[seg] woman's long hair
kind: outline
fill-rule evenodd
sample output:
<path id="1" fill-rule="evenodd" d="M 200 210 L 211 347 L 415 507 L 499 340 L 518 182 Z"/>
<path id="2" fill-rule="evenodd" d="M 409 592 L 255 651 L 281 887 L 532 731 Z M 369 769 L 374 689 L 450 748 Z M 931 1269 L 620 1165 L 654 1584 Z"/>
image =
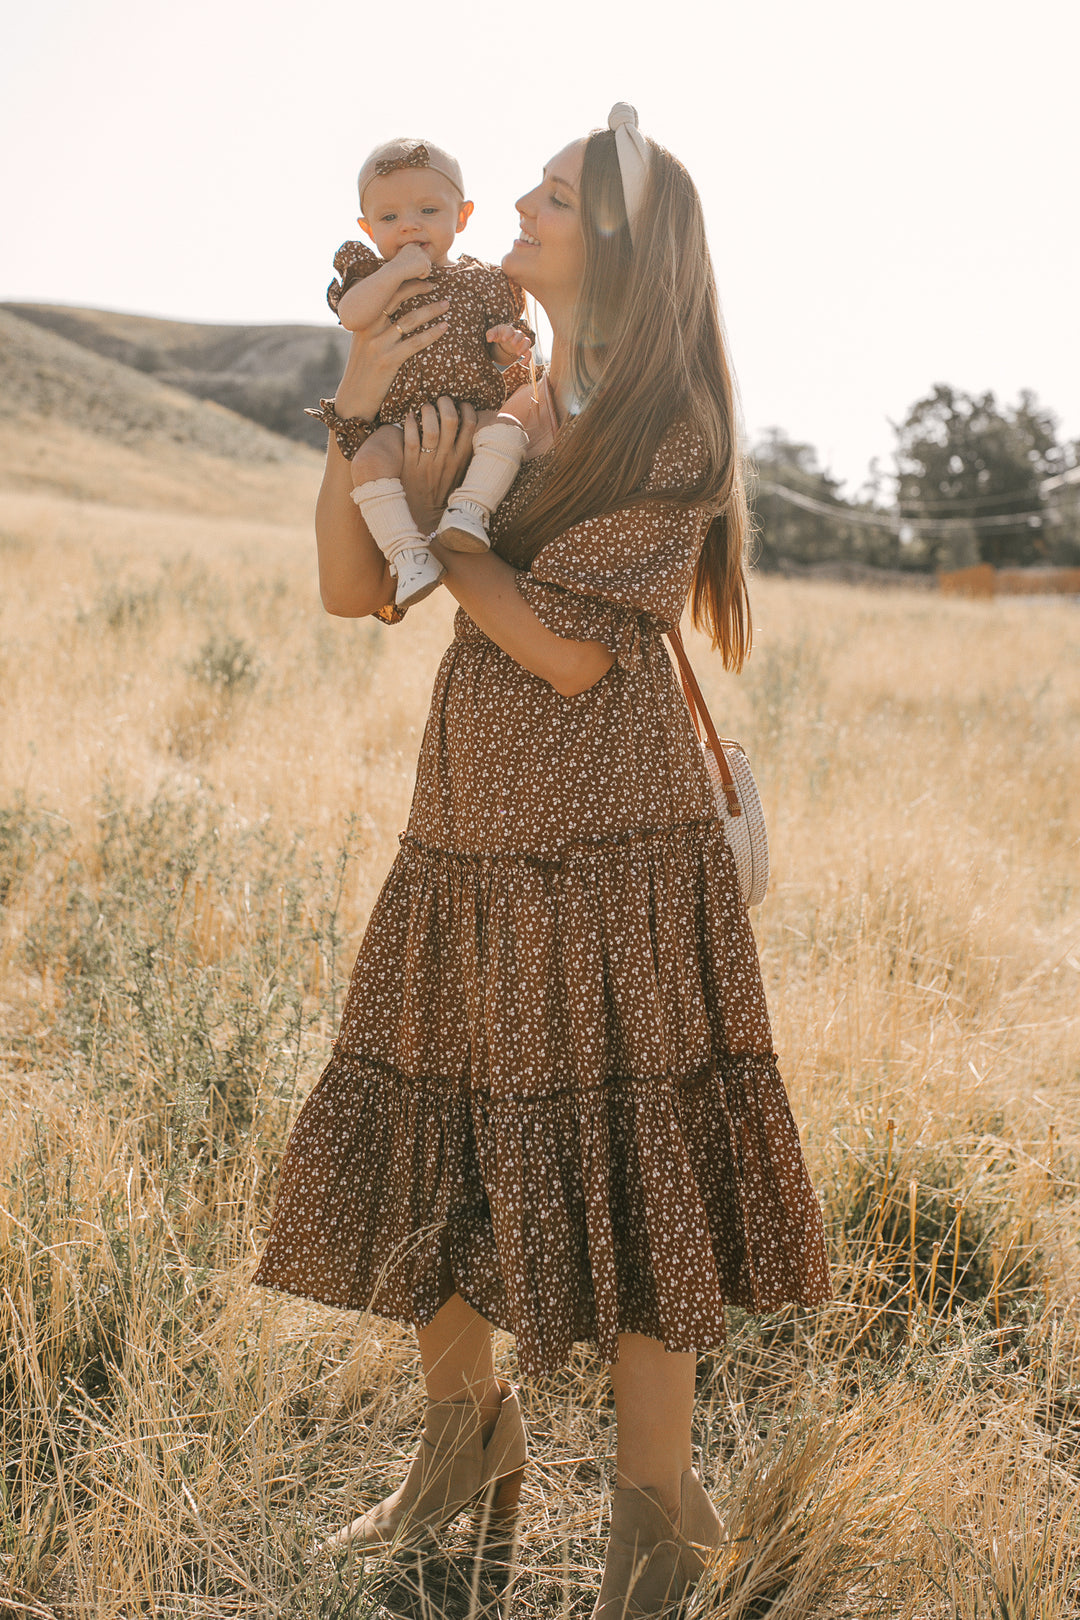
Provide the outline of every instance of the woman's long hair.
<path id="1" fill-rule="evenodd" d="M 584 405 L 571 430 L 559 437 L 543 487 L 509 528 L 521 554 L 532 556 L 553 537 L 589 517 L 660 498 L 714 509 L 695 572 L 690 599 L 692 625 L 709 633 L 727 668 L 740 669 L 750 649 L 752 630 L 747 585 L 748 511 L 737 443 L 734 386 L 726 355 L 701 202 L 688 173 L 673 156 L 650 140 L 650 176 L 632 245 L 613 131 L 594 132 L 586 142 L 580 191 L 585 267 L 571 338 L 571 380 Z M 704 449 L 704 472 L 691 487 L 642 493 L 661 442 L 677 423 L 694 431 Z"/>

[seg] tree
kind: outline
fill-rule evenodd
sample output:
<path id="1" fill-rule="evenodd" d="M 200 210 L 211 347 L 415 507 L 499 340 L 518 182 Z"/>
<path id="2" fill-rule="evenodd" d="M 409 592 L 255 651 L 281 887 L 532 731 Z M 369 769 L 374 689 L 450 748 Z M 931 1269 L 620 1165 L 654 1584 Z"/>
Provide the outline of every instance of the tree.
<path id="1" fill-rule="evenodd" d="M 917 402 L 897 429 L 898 499 L 901 518 L 910 526 L 912 554 L 929 567 L 948 567 L 981 560 L 998 566 L 1034 563 L 1048 557 L 1040 482 L 1064 469 L 1066 455 L 1057 442 L 1057 423 L 1051 412 L 1041 409 L 1033 392 L 1024 390 L 1015 406 L 999 407 L 992 391 L 973 396 L 939 382 L 927 397 Z M 984 520 L 1015 517 L 1017 522 L 992 523 Z"/>
<path id="2" fill-rule="evenodd" d="M 842 499 L 839 482 L 819 466 L 814 447 L 788 439 L 778 427 L 772 427 L 753 451 L 750 489 L 759 540 L 759 566 L 766 571 L 788 561 L 803 565 L 827 561 L 852 560 L 879 566 L 897 565 L 895 526 L 886 519 L 875 525 L 848 518 L 846 513 L 869 515 L 869 508 L 853 506 Z M 800 498 L 832 509 L 827 512 L 809 509 L 799 504 Z"/>

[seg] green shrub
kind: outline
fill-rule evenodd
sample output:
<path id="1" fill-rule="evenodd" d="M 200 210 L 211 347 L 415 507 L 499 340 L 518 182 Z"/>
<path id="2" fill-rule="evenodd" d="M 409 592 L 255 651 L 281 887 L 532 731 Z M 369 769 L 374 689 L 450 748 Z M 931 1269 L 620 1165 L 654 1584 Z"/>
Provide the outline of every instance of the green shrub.
<path id="1" fill-rule="evenodd" d="M 188 674 L 213 689 L 229 693 L 236 693 L 254 687 L 261 669 L 261 661 L 255 649 L 235 635 L 214 633 L 204 642 L 197 656 L 188 666 Z"/>

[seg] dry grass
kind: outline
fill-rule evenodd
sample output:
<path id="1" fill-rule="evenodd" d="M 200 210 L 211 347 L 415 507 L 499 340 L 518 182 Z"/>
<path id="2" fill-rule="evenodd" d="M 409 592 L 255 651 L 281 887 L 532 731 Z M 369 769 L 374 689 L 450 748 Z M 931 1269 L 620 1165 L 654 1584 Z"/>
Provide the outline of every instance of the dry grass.
<path id="1" fill-rule="evenodd" d="M 0 1343 L 5 1461 L 0 1610 L 5 1616 L 287 1616 L 325 1620 L 398 1613 L 588 1614 L 604 1546 L 597 1511 L 612 1435 L 605 1384 L 591 1354 L 525 1392 L 535 1451 L 519 1570 L 500 1598 L 498 1566 L 475 1566 L 463 1533 L 427 1564 L 335 1571 L 314 1550 L 320 1536 L 401 1473 L 419 1415 L 414 1348 L 397 1328 L 266 1296 L 248 1285 L 288 1124 L 323 1060 L 356 943 L 403 826 L 430 681 L 449 630 L 449 603 L 437 597 L 396 631 L 319 614 L 306 512 L 314 477 L 308 466 L 206 472 L 113 455 L 128 506 L 100 507 L 48 492 L 1 495 L 3 780 L 0 790 L 0 1073 Z M 1080 870 L 1076 857 L 1080 620 L 1067 602 L 968 603 L 763 580 L 756 589 L 759 647 L 740 681 L 701 671 L 724 728 L 747 744 L 769 809 L 776 877 L 757 926 L 785 1072 L 826 1209 L 839 1299 L 817 1316 L 733 1317 L 728 1346 L 701 1361 L 698 1441 L 731 1540 L 692 1604 L 693 1615 L 1063 1620 L 1080 1606 L 1076 1215 Z M 77 442 L 67 465 L 80 488 L 109 471 Z"/>

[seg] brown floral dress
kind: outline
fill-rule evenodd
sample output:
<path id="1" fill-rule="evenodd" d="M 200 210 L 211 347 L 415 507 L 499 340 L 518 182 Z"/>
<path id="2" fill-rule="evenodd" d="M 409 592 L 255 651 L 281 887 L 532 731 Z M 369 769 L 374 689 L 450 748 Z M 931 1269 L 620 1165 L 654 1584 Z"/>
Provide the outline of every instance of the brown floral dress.
<path id="1" fill-rule="evenodd" d="M 609 673 L 583 694 L 565 698 L 502 652 L 461 609 L 436 680 L 408 826 L 360 948 L 333 1056 L 298 1117 L 286 1151 L 272 1225 L 256 1282 L 425 1326 L 455 1290 L 493 1324 L 513 1331 L 524 1374 L 558 1368 L 576 1340 L 594 1340 L 604 1360 L 616 1360 L 619 1333 L 648 1334 L 676 1352 L 710 1348 L 723 1340 L 725 1300 L 759 1312 L 792 1300 L 816 1305 L 830 1294 L 821 1217 L 775 1060 L 754 941 L 694 731 L 660 633 L 681 618 L 706 522 L 705 512 L 662 501 L 580 523 L 544 547 L 518 579 L 518 590 L 549 630 L 574 640 L 598 639 L 616 655 Z M 696 476 L 694 444 L 676 432 L 656 459 L 652 488 L 687 486 Z M 492 525 L 496 550 L 507 519 L 543 468 L 528 462 Z"/>

